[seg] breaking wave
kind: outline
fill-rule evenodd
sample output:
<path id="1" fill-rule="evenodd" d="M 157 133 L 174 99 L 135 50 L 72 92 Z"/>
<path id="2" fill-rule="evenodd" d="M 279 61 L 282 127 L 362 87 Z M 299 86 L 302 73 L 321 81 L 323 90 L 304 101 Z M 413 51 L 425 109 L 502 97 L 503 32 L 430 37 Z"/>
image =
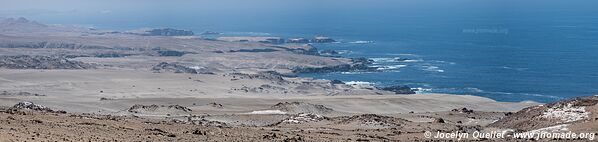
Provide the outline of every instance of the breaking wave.
<path id="1" fill-rule="evenodd" d="M 423 70 L 427 71 L 436 72 L 444 72 L 444 70 L 440 69 L 438 68 L 440 67 L 434 66 L 423 66 Z"/>
<path id="2" fill-rule="evenodd" d="M 353 41 L 348 43 L 355 44 L 365 44 L 374 43 L 374 41 Z"/>
<path id="3" fill-rule="evenodd" d="M 348 81 L 350 82 L 345 82 L 345 84 L 350 85 L 373 85 L 374 83 L 362 81 Z"/>
<path id="4" fill-rule="evenodd" d="M 395 70 L 408 66 L 406 65 L 390 65 L 386 66 L 371 66 L 373 67 L 377 67 L 377 70 Z"/>

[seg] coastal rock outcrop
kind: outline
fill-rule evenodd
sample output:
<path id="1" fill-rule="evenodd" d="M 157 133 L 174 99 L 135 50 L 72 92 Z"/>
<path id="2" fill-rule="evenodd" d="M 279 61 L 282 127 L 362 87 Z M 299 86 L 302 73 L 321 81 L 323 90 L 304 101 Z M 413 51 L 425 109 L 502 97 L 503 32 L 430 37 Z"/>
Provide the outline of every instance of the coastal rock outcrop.
<path id="1" fill-rule="evenodd" d="M 313 40 L 312 38 L 312 42 L 315 43 L 327 43 L 336 42 L 335 40 L 329 37 L 321 36 L 316 36 L 316 38 L 315 36 Z"/>
<path id="2" fill-rule="evenodd" d="M 415 89 L 413 89 L 407 86 L 397 85 L 395 86 L 384 87 L 380 87 L 377 89 L 384 90 L 394 92 L 396 94 L 416 94 Z"/>
<path id="3" fill-rule="evenodd" d="M 598 129 L 598 96 L 592 96 L 588 97 L 580 97 L 548 104 L 529 107 L 515 113 L 509 115 L 489 125 L 488 127 L 494 127 L 518 130 L 521 131 L 544 130 L 549 130 L 554 129 L 554 131 L 569 130 L 569 131 L 573 130 L 590 131 L 596 132 Z"/>
<path id="4" fill-rule="evenodd" d="M 336 65 L 334 66 L 314 67 L 294 67 L 290 69 L 295 73 L 317 73 L 336 72 L 357 71 L 376 71 L 376 68 L 368 66 L 368 63 L 360 62 L 356 62 L 354 61 L 353 63 Z"/>
<path id="5" fill-rule="evenodd" d="M 302 38 L 289 38 L 287 41 L 287 43 L 309 43 L 310 41 L 308 39 Z"/>

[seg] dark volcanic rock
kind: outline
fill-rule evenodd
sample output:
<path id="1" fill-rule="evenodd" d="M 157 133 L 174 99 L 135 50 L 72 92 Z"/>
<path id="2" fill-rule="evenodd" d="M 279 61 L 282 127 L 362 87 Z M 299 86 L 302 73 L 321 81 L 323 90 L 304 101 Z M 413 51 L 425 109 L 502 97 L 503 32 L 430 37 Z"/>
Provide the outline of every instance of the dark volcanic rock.
<path id="1" fill-rule="evenodd" d="M 319 54 L 323 56 L 330 56 L 339 55 L 340 53 L 335 50 L 321 50 L 323 51 L 319 51 Z"/>
<path id="2" fill-rule="evenodd" d="M 309 43 L 309 40 L 304 38 L 291 38 L 287 40 L 287 43 Z"/>
<path id="3" fill-rule="evenodd" d="M 93 68 L 93 66 L 79 61 L 70 61 L 63 57 L 39 56 L 35 56 L 22 55 L 18 56 L 0 56 L 0 68 L 19 69 L 86 69 Z"/>
<path id="4" fill-rule="evenodd" d="M 316 38 L 315 36 L 313 40 L 312 38 L 312 42 L 317 43 L 326 43 L 337 42 L 333 39 L 328 37 L 320 36 L 316 36 Z"/>
<path id="5" fill-rule="evenodd" d="M 395 92 L 397 94 L 415 94 L 416 92 L 414 90 L 407 86 L 395 85 L 397 86 L 383 87 L 377 89 L 383 90 Z"/>
<path id="6" fill-rule="evenodd" d="M 223 34 L 219 32 L 207 31 L 206 31 L 199 34 L 202 35 L 218 35 Z"/>
<path id="7" fill-rule="evenodd" d="M 179 57 L 184 55 L 185 54 L 187 53 L 185 52 L 176 51 L 170 50 L 161 50 L 156 52 L 160 55 L 158 56 L 177 56 Z"/>
<path id="8" fill-rule="evenodd" d="M 359 57 L 361 58 L 351 58 L 351 59 L 353 63 L 366 64 L 372 64 L 374 61 L 370 59 L 363 57 Z"/>
<path id="9" fill-rule="evenodd" d="M 145 105 L 135 104 L 126 111 L 134 113 L 153 112 L 154 111 L 159 111 L 159 109 L 168 109 L 179 110 L 185 112 L 191 112 L 192 110 L 186 107 L 178 105 L 168 105 L 170 106 L 158 105 L 153 104 L 151 105 Z"/>
<path id="10" fill-rule="evenodd" d="M 16 104 L 10 108 L 12 111 L 23 110 L 29 110 L 45 112 L 58 113 L 67 113 L 64 111 L 60 111 L 62 110 L 56 111 L 42 105 L 31 103 L 33 102 L 24 101 Z"/>
<path id="11" fill-rule="evenodd" d="M 271 49 L 241 49 L 239 50 L 231 50 L 228 52 L 274 52 L 279 50 Z"/>
<path id="12" fill-rule="evenodd" d="M 450 111 L 456 112 L 465 113 L 473 113 L 473 110 L 469 109 L 468 109 L 464 107 L 465 108 L 458 109 L 454 109 Z"/>
<path id="13" fill-rule="evenodd" d="M 169 28 L 164 28 L 162 29 L 153 29 L 145 31 L 145 33 L 141 33 L 138 35 L 147 36 L 191 36 L 195 34 L 191 31 L 185 30 L 181 30 Z"/>
<path id="14" fill-rule="evenodd" d="M 155 72 L 161 72 L 165 71 L 177 73 L 182 73 L 201 74 L 214 74 L 211 72 L 200 69 L 195 69 L 182 65 L 176 64 L 178 63 L 172 63 L 162 62 L 154 66 L 153 67 L 151 70 L 152 70 Z"/>
<path id="15" fill-rule="evenodd" d="M 155 48 L 150 49 L 155 52 L 154 56 L 175 56 L 179 57 L 184 55 L 186 54 L 193 53 L 191 52 L 179 51 L 167 49 L 159 47 L 155 47 Z"/>
<path id="16" fill-rule="evenodd" d="M 374 71 L 377 69 L 368 66 L 365 64 L 359 63 L 355 63 L 357 64 L 343 64 L 334 66 L 316 67 L 295 67 L 290 69 L 295 73 L 317 73 L 336 72 L 355 71 Z"/>
<path id="17" fill-rule="evenodd" d="M 297 67 L 290 69 L 295 73 L 317 73 L 336 72 L 357 71 L 377 71 L 377 68 L 368 66 L 368 65 L 372 64 L 372 61 L 366 58 L 352 58 L 352 63 L 348 64 L 343 64 L 334 66 L 316 67 Z"/>
<path id="18" fill-rule="evenodd" d="M 338 80 L 334 79 L 336 80 L 331 80 L 331 82 L 329 83 L 334 84 L 346 84 L 342 81 Z"/>
<path id="19" fill-rule="evenodd" d="M 115 58 L 124 57 L 132 55 L 133 54 L 125 54 L 114 52 L 109 52 L 107 53 L 101 53 L 95 54 L 95 57 L 102 58 Z"/>
<path id="20" fill-rule="evenodd" d="M 319 55 L 318 50 L 318 49 L 310 45 L 304 45 L 307 47 L 303 48 L 290 48 L 282 46 L 270 46 L 270 47 L 282 49 L 286 51 L 289 51 L 297 54 L 314 55 Z"/>
<path id="21" fill-rule="evenodd" d="M 333 109 L 322 105 L 300 102 L 281 102 L 272 106 L 271 108 L 283 111 L 290 113 L 296 113 L 294 114 L 303 113 L 317 114 L 320 115 L 327 114 L 333 112 Z"/>

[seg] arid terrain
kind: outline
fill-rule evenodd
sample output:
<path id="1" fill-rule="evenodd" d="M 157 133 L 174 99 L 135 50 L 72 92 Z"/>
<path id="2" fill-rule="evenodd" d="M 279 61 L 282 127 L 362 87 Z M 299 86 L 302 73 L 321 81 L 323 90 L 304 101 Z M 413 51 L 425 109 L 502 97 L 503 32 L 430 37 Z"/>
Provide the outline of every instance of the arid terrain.
<path id="1" fill-rule="evenodd" d="M 336 81 L 296 77 L 295 73 L 368 70 L 365 60 L 319 56 L 317 49 L 309 44 L 300 43 L 278 44 L 250 41 L 239 42 L 236 36 L 233 41 L 212 40 L 190 35 L 190 31 L 171 29 L 116 31 L 58 25 L 46 25 L 22 18 L 0 19 L 0 110 L 0 141 L 434 141 L 457 140 L 425 138 L 424 132 L 455 132 L 494 131 L 505 133 L 535 131 L 568 131 L 594 133 L 598 132 L 597 100 L 595 96 L 549 104 L 530 102 L 499 102 L 486 98 L 467 95 L 433 94 L 398 94 L 369 85 L 351 84 Z M 470 139 L 464 140 L 511 141 L 524 141 L 529 139 Z M 567 139 L 582 141 L 587 139 Z M 539 139 L 546 141 L 554 139 Z"/>

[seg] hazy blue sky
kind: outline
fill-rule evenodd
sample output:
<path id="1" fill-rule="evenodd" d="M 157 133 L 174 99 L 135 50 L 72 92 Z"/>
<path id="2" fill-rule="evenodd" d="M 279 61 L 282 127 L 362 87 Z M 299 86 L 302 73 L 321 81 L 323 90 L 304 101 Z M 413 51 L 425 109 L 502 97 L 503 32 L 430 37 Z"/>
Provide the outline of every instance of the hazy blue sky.
<path id="1" fill-rule="evenodd" d="M 101 25 L 111 28 L 124 28 L 144 26 L 162 26 L 189 27 L 189 24 L 185 25 L 179 24 L 183 21 L 194 23 L 198 26 L 211 27 L 224 24 L 233 26 L 241 23 L 246 26 L 237 28 L 255 27 L 265 23 L 278 23 L 301 22 L 314 24 L 318 21 L 325 20 L 344 22 L 358 20 L 362 17 L 371 17 L 367 20 L 378 20 L 384 22 L 392 22 L 403 17 L 430 17 L 434 18 L 480 16 L 507 17 L 511 14 L 525 14 L 531 12 L 548 12 L 543 15 L 548 15 L 562 11 L 576 11 L 590 14 L 595 11 L 597 2 L 590 0 L 503 0 L 165 0 L 161 1 L 155 0 L 0 0 L 0 17 L 24 17 L 45 23 L 56 24 Z M 114 23 L 128 23 L 118 25 Z"/>
<path id="2" fill-rule="evenodd" d="M 182 11 L 197 12 L 245 12 L 266 11 L 270 12 L 279 11 L 287 12 L 292 11 L 301 11 L 305 12 L 316 9 L 340 10 L 347 9 L 361 10 L 374 9 L 400 9 L 423 10 L 432 10 L 440 8 L 473 8 L 478 7 L 480 11 L 488 7 L 503 7 L 505 8 L 523 6 L 535 6 L 530 8 L 541 8 L 592 7 L 595 2 L 575 0 L 562 1 L 558 0 L 528 0 L 524 1 L 516 0 L 165 0 L 161 1 L 155 0 L 47 0 L 1 0 L 0 5 L 0 14 L 5 16 L 10 15 L 45 14 L 79 14 L 83 13 L 88 14 L 99 13 L 103 14 L 116 13 L 122 14 L 128 12 L 146 12 L 150 10 L 157 12 L 165 12 L 165 13 Z"/>

